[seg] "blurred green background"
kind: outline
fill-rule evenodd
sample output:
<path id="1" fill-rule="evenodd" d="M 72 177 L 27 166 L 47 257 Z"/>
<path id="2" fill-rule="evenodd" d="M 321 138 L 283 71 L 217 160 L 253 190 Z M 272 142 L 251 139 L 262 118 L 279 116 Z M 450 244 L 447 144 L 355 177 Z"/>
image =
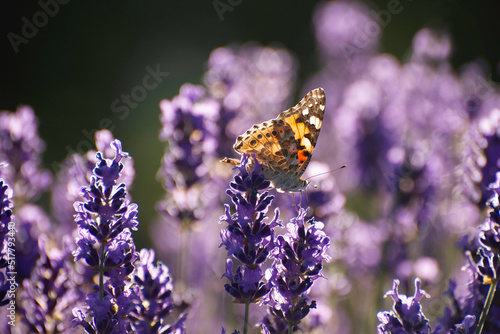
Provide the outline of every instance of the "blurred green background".
<path id="1" fill-rule="evenodd" d="M 173 97 L 184 82 L 201 83 L 209 54 L 214 48 L 236 42 L 256 41 L 265 45 L 274 42 L 279 42 L 295 54 L 299 62 L 299 72 L 297 88 L 318 69 L 316 45 L 312 27 L 312 12 L 319 1 L 276 1 L 220 0 L 225 3 L 239 3 L 220 20 L 211 0 L 197 1 L 71 1 L 58 7 L 58 11 L 39 31 L 15 52 L 8 38 L 9 33 L 21 35 L 24 23 L 23 16 L 33 23 L 33 16 L 42 9 L 40 2 L 20 0 L 2 1 L 0 7 L 0 110 L 15 110 L 19 104 L 31 104 L 40 120 L 40 135 L 48 146 L 43 160 L 47 168 L 64 159 L 69 150 L 88 150 L 86 133 L 92 133 L 99 128 L 99 123 L 106 118 L 111 119 L 114 136 L 122 140 L 124 147 L 135 159 L 136 179 L 131 192 L 140 209 L 142 240 L 138 240 L 139 248 L 147 245 L 145 227 L 156 215 L 153 205 L 164 195 L 161 186 L 155 179 L 163 151 L 163 145 L 157 139 L 160 128 L 158 103 L 161 99 Z M 499 82 L 500 28 L 497 22 L 500 11 L 500 2 L 402 0 L 403 12 L 392 16 L 390 24 L 384 29 L 381 51 L 391 53 L 404 61 L 414 34 L 423 27 L 435 27 L 448 31 L 452 37 L 454 48 L 452 63 L 456 67 L 481 57 L 491 67 L 492 80 Z M 157 88 L 148 92 L 147 97 L 122 120 L 111 108 L 111 103 L 123 94 L 129 94 L 134 87 L 141 85 L 148 66 L 154 68 L 158 65 L 162 72 L 170 73 Z M 380 0 L 367 3 L 374 9 L 387 9 L 387 1 Z"/>

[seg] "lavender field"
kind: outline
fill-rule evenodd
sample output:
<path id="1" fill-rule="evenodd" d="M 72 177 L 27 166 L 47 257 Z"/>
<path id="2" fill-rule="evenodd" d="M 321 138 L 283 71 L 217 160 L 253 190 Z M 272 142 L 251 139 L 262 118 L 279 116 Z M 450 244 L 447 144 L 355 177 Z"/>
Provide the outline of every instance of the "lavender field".
<path id="1" fill-rule="evenodd" d="M 497 291 L 500 269 L 500 92 L 485 61 L 477 60 L 456 67 L 450 62 L 454 51 L 453 39 L 445 30 L 423 27 L 415 34 L 403 60 L 382 51 L 382 29 L 405 8 L 407 2 L 391 1 L 377 12 L 362 2 L 336 1 L 316 4 L 311 19 L 318 64 L 314 70 L 283 44 L 242 41 L 214 48 L 206 61 L 205 74 L 197 81 L 183 83 L 175 96 L 163 96 L 156 110 L 161 127 L 157 141 L 164 151 L 155 178 L 163 190 L 162 197 L 145 205 L 156 210 L 154 219 L 141 221 L 142 202 L 132 195 L 138 160 L 126 143 L 105 126 L 94 134 L 95 148 L 74 151 L 50 167 L 43 162 L 46 146 L 35 107 L 21 104 L 13 111 L 0 111 L 0 333 L 266 333 L 354 334 L 365 333 L 500 334 L 500 298 Z M 321 86 L 326 93 L 326 107 L 318 141 L 303 178 L 311 178 L 305 192 L 278 193 L 261 172 L 268 167 L 236 153 L 233 147 L 236 138 L 255 125 L 272 119 L 296 104 L 308 92 Z M 131 98 L 113 101 L 116 113 L 125 115 L 142 94 L 147 94 L 170 76 L 157 66 L 149 66 L 143 84 L 132 89 Z M 239 8 L 214 0 L 215 12 L 222 21 Z M 225 157 L 243 159 L 238 167 L 219 162 Z"/>

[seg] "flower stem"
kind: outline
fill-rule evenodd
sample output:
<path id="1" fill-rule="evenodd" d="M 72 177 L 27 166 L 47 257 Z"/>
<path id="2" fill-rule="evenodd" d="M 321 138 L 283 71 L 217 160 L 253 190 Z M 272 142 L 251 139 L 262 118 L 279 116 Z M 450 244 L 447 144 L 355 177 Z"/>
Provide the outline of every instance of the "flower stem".
<path id="1" fill-rule="evenodd" d="M 184 255 L 185 244 L 184 246 L 185 238 L 185 231 L 184 227 L 180 227 L 180 244 L 178 264 L 178 280 L 181 294 L 183 291 L 184 284 L 183 279 L 183 273 L 184 267 L 183 269 Z"/>
<path id="2" fill-rule="evenodd" d="M 483 309 L 481 313 L 477 328 L 476 329 L 475 334 L 479 334 L 481 333 L 492 303 L 495 293 L 498 281 L 499 280 L 493 280 L 493 281 L 490 285 L 490 286 L 485 302 Z"/>
<path id="3" fill-rule="evenodd" d="M 103 300 L 104 288 L 104 260 L 105 246 L 102 242 L 100 248 L 101 252 L 99 270 L 99 297 L 101 301 Z"/>
<path id="4" fill-rule="evenodd" d="M 293 328 L 294 326 L 293 325 L 289 325 L 288 328 L 288 334 L 293 334 Z"/>
<path id="5" fill-rule="evenodd" d="M 245 313 L 244 324 L 243 333 L 246 334 L 248 333 L 248 327 L 249 309 L 250 303 L 251 302 L 247 301 L 245 303 Z"/>

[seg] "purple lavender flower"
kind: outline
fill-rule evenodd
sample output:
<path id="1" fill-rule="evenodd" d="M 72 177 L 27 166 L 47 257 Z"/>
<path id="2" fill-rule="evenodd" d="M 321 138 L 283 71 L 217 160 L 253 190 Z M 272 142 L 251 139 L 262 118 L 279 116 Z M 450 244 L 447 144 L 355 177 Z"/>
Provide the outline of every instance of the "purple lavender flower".
<path id="1" fill-rule="evenodd" d="M 473 253 L 467 250 L 468 260 L 467 265 L 463 267 L 467 274 L 468 278 L 465 294 L 461 295 L 457 293 L 457 284 L 455 280 L 450 281 L 449 289 L 444 293 L 450 297 L 453 306 L 446 308 L 444 316 L 439 319 L 435 333 L 446 333 L 459 334 L 461 328 L 466 329 L 471 333 L 476 330 L 477 324 L 481 314 L 483 312 L 486 298 L 490 285 L 483 284 L 483 277 L 478 269 L 481 264 L 481 258 L 479 254 Z M 487 320 L 484 326 L 482 333 L 490 334 L 497 333 L 500 329 L 499 325 L 495 321 Z M 489 312 L 498 312 L 498 308 L 493 305 Z M 498 297 L 495 297 L 494 304 L 498 304 Z M 494 315 L 490 315 L 490 319 L 494 319 Z M 481 272 L 485 273 L 484 268 Z"/>
<path id="2" fill-rule="evenodd" d="M 221 244 L 228 252 L 228 256 L 238 260 L 244 267 L 238 266 L 234 274 L 232 258 L 226 261 L 226 272 L 222 277 L 228 278 L 231 284 L 225 284 L 226 291 L 235 298 L 236 302 L 247 304 L 257 302 L 269 292 L 270 285 L 264 280 L 264 274 L 261 267 L 263 263 L 272 253 L 276 247 L 274 237 L 274 228 L 280 224 L 278 220 L 279 212 L 277 208 L 274 217 L 268 224 L 264 222 L 268 208 L 273 198 L 268 192 L 259 193 L 267 189 L 270 184 L 261 173 L 262 166 L 255 161 L 254 169 L 250 172 L 246 170 L 251 158 L 244 156 L 239 167 L 239 174 L 234 177 L 234 181 L 230 183 L 230 187 L 226 192 L 231 198 L 237 210 L 232 216 L 229 205 L 225 205 L 225 214 L 220 218 L 220 222 L 226 222 L 229 226 L 221 231 Z"/>
<path id="3" fill-rule="evenodd" d="M 143 249 L 140 251 L 139 260 L 135 266 L 135 270 L 133 274 L 133 279 L 135 283 L 132 288 L 135 300 L 135 308 L 128 317 L 131 319 L 131 331 L 139 333 L 170 333 L 181 334 L 185 333 L 185 321 L 187 314 L 183 313 L 178 316 L 174 324 L 167 324 L 166 317 L 171 316 L 174 309 L 172 294 L 173 286 L 169 273 L 169 268 L 161 262 L 154 263 L 155 257 L 155 253 L 153 250 Z"/>
<path id="4" fill-rule="evenodd" d="M 288 329 L 289 327 L 287 323 L 281 318 L 272 313 L 271 309 L 267 309 L 269 314 L 264 317 L 262 321 L 257 324 L 261 329 L 261 334 L 282 334 L 289 333 Z"/>
<path id="5" fill-rule="evenodd" d="M 239 172 L 225 193 L 230 196 L 235 207 L 235 213 L 231 214 L 229 205 L 225 204 L 225 214 L 220 217 L 220 222 L 225 222 L 229 225 L 221 231 L 221 242 L 220 247 L 224 246 L 227 251 L 229 257 L 226 262 L 226 273 L 221 277 L 225 277 L 230 281 L 224 285 L 226 291 L 234 298 L 234 302 L 245 304 L 245 317 L 243 327 L 245 333 L 247 333 L 248 324 L 249 304 L 263 301 L 270 290 L 271 286 L 264 274 L 263 265 L 265 261 L 275 255 L 276 251 L 275 234 L 274 228 L 279 225 L 279 209 L 275 210 L 274 218 L 268 222 L 264 222 L 267 218 L 266 214 L 274 196 L 269 195 L 268 188 L 270 184 L 261 173 L 262 167 L 254 157 L 242 156 L 241 163 L 237 168 Z M 235 269 L 233 259 L 238 261 L 240 265 Z"/>
<path id="6" fill-rule="evenodd" d="M 450 326 L 450 323 L 456 326 L 461 324 L 466 325 L 465 321 L 467 315 L 476 317 L 477 322 L 471 324 L 471 327 L 482 333 L 497 333 L 500 329 L 500 324 L 496 320 L 500 313 L 498 306 L 499 297 L 496 291 L 498 287 L 500 268 L 499 262 L 500 250 L 500 224 L 499 213 L 500 207 L 499 200 L 500 178 L 500 173 L 497 173 L 496 181 L 490 185 L 490 189 L 494 196 L 486 203 L 491 207 L 490 214 L 486 217 L 484 222 L 478 235 L 477 242 L 471 247 L 472 251 L 468 250 L 467 253 L 469 260 L 469 270 L 471 274 L 471 281 L 468 286 L 469 295 L 463 302 L 457 301 L 454 292 L 454 287 L 451 288 L 451 296 L 455 306 L 455 315 L 444 317 L 441 322 Z"/>
<path id="7" fill-rule="evenodd" d="M 424 290 L 420 289 L 420 279 L 416 278 L 415 281 L 415 291 L 414 296 L 410 297 L 398 293 L 399 280 L 395 279 L 393 282 L 393 289 L 388 291 L 385 295 L 385 297 L 390 296 L 394 301 L 393 311 L 387 311 L 379 312 L 377 316 L 381 323 L 378 326 L 378 333 L 407 334 L 419 334 L 430 333 L 430 327 L 426 318 L 421 309 L 420 300 L 424 297 L 430 297 Z"/>
<path id="8" fill-rule="evenodd" d="M 104 159 L 99 151 L 96 156 L 98 160 L 95 168 L 90 187 L 82 188 L 81 194 L 85 201 L 75 203 L 76 214 L 75 219 L 78 225 L 78 235 L 76 239 L 77 248 L 73 253 L 76 261 L 84 259 L 86 265 L 99 273 L 99 284 L 96 288 L 97 292 L 88 294 L 86 299 L 87 309 L 72 309 L 75 317 L 74 324 L 83 326 L 88 333 L 113 331 L 118 332 L 124 332 L 127 325 L 126 317 L 134 307 L 132 292 L 127 287 L 129 276 L 134 270 L 133 263 L 137 257 L 135 246 L 130 230 L 137 230 L 137 204 L 131 204 L 126 197 L 126 188 L 124 184 L 117 185 L 117 181 L 124 167 L 121 161 L 129 155 L 122 151 L 121 141 L 115 140 L 111 144 L 116 153 L 113 160 Z M 105 283 L 104 276 L 109 278 Z M 85 319 L 90 315 L 90 320 Z"/>
<path id="9" fill-rule="evenodd" d="M 298 325 L 304 317 L 308 314 L 310 309 L 316 307 L 316 302 L 310 300 L 307 294 L 314 281 L 320 277 L 324 260 L 329 262 L 330 258 L 327 254 L 330 240 L 323 231 L 323 223 L 312 220 L 304 221 L 308 210 L 300 209 L 298 214 L 287 226 L 287 234 L 277 237 L 278 252 L 270 272 L 272 287 L 272 291 L 264 303 L 270 306 L 271 313 L 292 328 Z"/>
<path id="10" fill-rule="evenodd" d="M 93 174 L 92 171 L 98 161 L 96 157 L 96 150 L 90 150 L 84 155 L 73 153 L 64 160 L 58 173 L 52 189 L 51 196 L 53 216 L 59 224 L 57 230 L 60 235 L 71 233 L 74 229 L 74 202 L 80 199 L 80 189 L 89 183 Z M 105 159 L 111 159 L 115 156 L 111 143 L 115 139 L 109 130 L 102 130 L 95 133 L 96 145 L 97 151 L 100 151 Z M 124 183 L 129 191 L 131 187 L 134 179 L 135 173 L 133 165 L 133 159 L 129 158 L 120 175 L 119 182 Z M 128 193 L 127 198 L 131 199 Z"/>
<path id="11" fill-rule="evenodd" d="M 269 285 L 264 280 L 264 275 L 260 267 L 254 268 L 244 267 L 238 266 L 235 273 L 233 275 L 233 261 L 229 258 L 226 263 L 226 273 L 220 278 L 225 277 L 230 281 L 224 285 L 225 290 L 234 298 L 234 302 L 241 303 L 258 303 L 269 291 Z"/>
<path id="12" fill-rule="evenodd" d="M 73 308 L 73 326 L 82 326 L 88 334 L 101 333 L 129 333 L 128 329 L 129 323 L 126 316 L 133 310 L 134 306 L 130 293 L 130 290 L 126 290 L 117 297 L 113 293 L 108 293 L 108 289 L 112 291 L 112 287 L 108 287 L 101 298 L 101 292 L 90 293 L 86 296 L 87 312 L 79 308 Z M 90 315 L 90 319 L 86 318 Z"/>
<path id="13" fill-rule="evenodd" d="M 38 121 L 32 108 L 27 106 L 23 106 L 18 109 L 16 113 L 5 112 L 0 113 L 0 161 L 8 164 L 0 170 L 0 174 L 13 189 L 16 197 L 25 201 L 30 201 L 38 198 L 41 193 L 47 189 L 51 182 L 51 176 L 49 171 L 40 168 L 42 154 L 45 149 L 45 144 L 38 135 Z"/>
<path id="14" fill-rule="evenodd" d="M 72 240 L 68 235 L 63 241 L 64 248 L 61 250 L 55 248 L 51 248 L 48 244 L 48 237 L 44 235 L 39 238 L 39 247 L 41 251 L 41 257 L 37 262 L 36 268 L 30 278 L 23 281 L 23 288 L 19 294 L 20 308 L 26 332 L 47 333 L 76 333 L 80 330 L 73 329 L 71 324 L 73 319 L 72 308 L 75 303 L 83 297 L 78 285 L 78 275 L 69 260 L 70 250 Z"/>
<path id="15" fill-rule="evenodd" d="M 461 297 L 456 294 L 457 285 L 455 281 L 450 281 L 450 289 L 446 292 L 452 300 L 453 309 L 447 308 L 445 314 L 439 321 L 439 329 L 449 329 L 451 333 L 461 333 L 460 330 L 479 330 L 483 333 L 497 333 L 500 329 L 500 325 L 496 320 L 500 311 L 497 305 L 500 300 L 495 291 L 498 286 L 498 279 L 500 271 L 499 261 L 500 249 L 500 204 L 499 200 L 500 190 L 500 173 L 496 173 L 496 181 L 489 185 L 491 197 L 486 204 L 491 208 L 475 239 L 463 243 L 468 259 L 466 268 L 470 278 L 467 287 L 467 295 Z"/>
<path id="16" fill-rule="evenodd" d="M 136 256 L 130 230 L 137 230 L 138 223 L 136 219 L 138 205 L 129 203 L 126 197 L 126 188 L 124 184 L 117 185 L 116 182 L 123 168 L 122 159 L 128 156 L 127 152 L 122 152 L 120 142 L 116 139 L 112 144 L 117 154 L 112 161 L 102 158 L 101 153 L 97 153 L 98 162 L 94 171 L 90 187 L 82 188 L 81 195 L 86 201 L 75 203 L 76 214 L 75 220 L 79 228 L 79 235 L 76 240 L 78 247 L 73 253 L 75 261 L 84 258 L 89 266 L 97 270 L 104 270 L 107 275 L 115 274 L 114 270 L 126 269 L 123 273 L 126 277 L 134 269 L 131 265 Z M 93 245 L 99 245 L 103 248 L 99 254 Z"/>
<path id="17" fill-rule="evenodd" d="M 475 327 L 476 319 L 477 318 L 471 315 L 466 315 L 463 320 L 461 324 L 456 325 L 455 329 L 450 329 L 450 334 L 472 333 Z"/>

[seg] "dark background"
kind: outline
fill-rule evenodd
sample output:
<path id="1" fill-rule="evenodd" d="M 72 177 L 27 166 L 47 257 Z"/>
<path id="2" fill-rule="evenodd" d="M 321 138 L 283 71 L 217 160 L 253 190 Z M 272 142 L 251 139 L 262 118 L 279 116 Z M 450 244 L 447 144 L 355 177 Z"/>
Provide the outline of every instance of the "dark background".
<path id="1" fill-rule="evenodd" d="M 63 160 L 68 153 L 68 148 L 87 150 L 85 132 L 94 133 L 103 118 L 111 118 L 115 137 L 122 140 L 124 147 L 135 159 L 136 179 L 131 194 L 139 206 L 141 223 L 148 224 L 155 215 L 154 203 L 162 197 L 162 187 L 155 179 L 164 147 L 157 139 L 160 128 L 158 102 L 164 98 L 172 98 L 184 82 L 201 83 L 211 49 L 235 42 L 257 41 L 263 44 L 279 42 L 295 54 L 299 62 L 298 87 L 319 68 L 316 46 L 311 22 L 313 9 L 319 3 L 312 1 L 257 1 L 243 0 L 220 20 L 211 0 L 197 1 L 71 1 L 59 7 L 58 13 L 48 21 L 28 43 L 19 45 L 19 53 L 15 53 L 7 37 L 9 32 L 21 35 L 24 16 L 33 23 L 33 15 L 42 9 L 37 1 L 11 0 L 0 2 L 0 110 L 15 110 L 19 104 L 31 104 L 40 120 L 40 135 L 48 145 L 43 159 L 47 168 Z M 455 67 L 481 57 L 490 66 L 492 79 L 498 82 L 499 76 L 500 45 L 499 24 L 500 6 L 499 2 L 401 0 L 403 11 L 393 17 L 383 33 L 381 51 L 391 53 L 404 61 L 414 34 L 423 27 L 434 27 L 448 31 L 452 36 L 454 48 L 452 63 Z M 111 102 L 143 82 L 147 66 L 154 68 L 158 63 L 161 70 L 170 74 L 157 88 L 148 92 L 147 98 L 123 120 L 111 111 Z M 387 1 L 380 0 L 367 3 L 375 9 L 387 9 Z"/>

